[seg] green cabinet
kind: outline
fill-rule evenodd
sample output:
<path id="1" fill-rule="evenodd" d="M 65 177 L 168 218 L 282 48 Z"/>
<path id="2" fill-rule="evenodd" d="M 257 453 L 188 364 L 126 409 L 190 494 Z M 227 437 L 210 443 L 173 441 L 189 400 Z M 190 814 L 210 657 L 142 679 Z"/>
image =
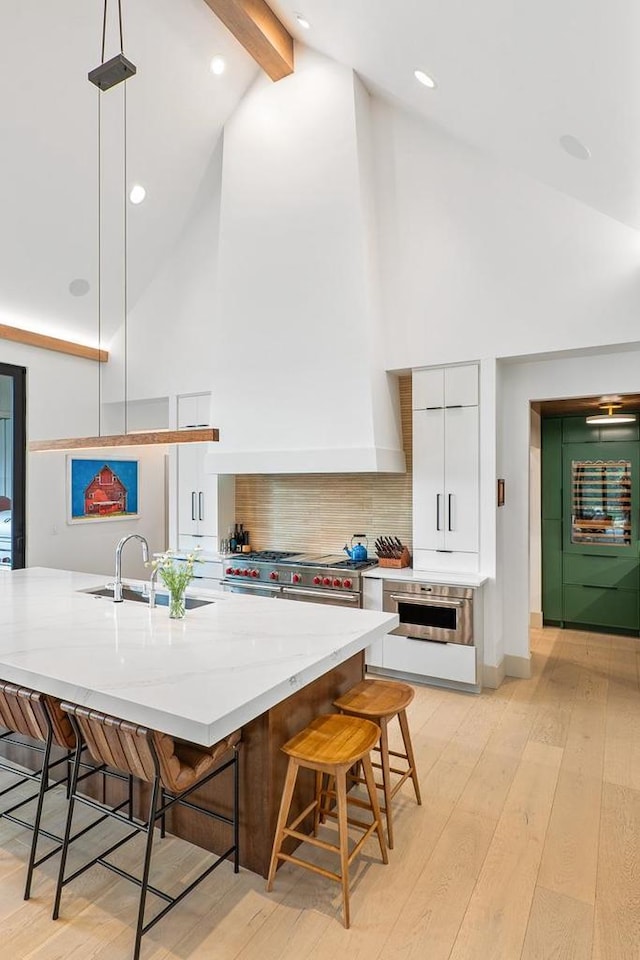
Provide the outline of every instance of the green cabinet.
<path id="1" fill-rule="evenodd" d="M 640 632 L 640 499 L 638 484 L 640 477 L 640 446 L 637 423 L 626 429 L 600 428 L 587 425 L 583 417 L 545 419 L 542 423 L 542 582 L 543 616 L 545 621 L 629 632 Z"/>

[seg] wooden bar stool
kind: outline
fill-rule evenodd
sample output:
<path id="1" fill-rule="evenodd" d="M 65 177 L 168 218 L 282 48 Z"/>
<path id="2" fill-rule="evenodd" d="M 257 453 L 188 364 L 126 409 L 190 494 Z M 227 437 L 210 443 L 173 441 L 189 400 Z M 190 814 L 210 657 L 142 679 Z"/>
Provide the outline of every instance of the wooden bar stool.
<path id="1" fill-rule="evenodd" d="M 415 693 L 412 687 L 405 683 L 375 679 L 361 681 L 334 702 L 334 705 L 344 713 L 351 716 L 368 719 L 379 725 L 381 732 L 379 750 L 381 757 L 381 762 L 372 765 L 382 770 L 382 784 L 376 784 L 384 793 L 384 805 L 382 809 L 386 816 L 389 848 L 393 848 L 394 843 L 391 806 L 391 801 L 407 779 L 412 777 L 417 803 L 421 805 L 421 795 L 406 713 L 406 709 L 413 699 Z M 397 715 L 405 748 L 405 753 L 390 750 L 388 742 L 388 724 Z M 390 756 L 406 761 L 408 769 L 398 769 L 390 766 Z M 391 773 L 399 775 L 399 779 L 391 786 Z M 363 782 L 362 777 L 350 777 L 359 782 Z"/>
<path id="2" fill-rule="evenodd" d="M 387 863 L 388 859 L 370 756 L 370 752 L 379 739 L 380 730 L 374 723 L 345 715 L 331 714 L 318 717 L 282 747 L 289 759 L 274 841 L 266 890 L 271 891 L 278 860 L 291 862 L 341 883 L 342 889 L 344 927 L 350 926 L 349 894 L 349 866 L 369 836 L 375 831 L 378 837 L 383 863 Z M 358 761 L 362 762 L 369 798 L 369 805 L 360 800 L 359 805 L 372 811 L 373 821 L 369 824 L 348 817 L 347 806 L 346 776 L 348 769 Z M 336 873 L 283 852 L 282 847 L 286 837 L 292 837 L 338 854 L 340 858 L 340 871 Z M 287 824 L 299 767 L 316 771 L 316 795 L 314 800 L 291 824 Z M 316 837 L 321 813 L 335 816 L 338 823 L 339 846 Z M 323 799 L 328 793 L 322 788 L 325 774 L 335 779 L 336 812 L 323 808 Z M 365 830 L 350 854 L 348 847 L 348 824 Z M 313 810 L 314 825 L 312 834 L 301 833 L 296 828 Z"/>

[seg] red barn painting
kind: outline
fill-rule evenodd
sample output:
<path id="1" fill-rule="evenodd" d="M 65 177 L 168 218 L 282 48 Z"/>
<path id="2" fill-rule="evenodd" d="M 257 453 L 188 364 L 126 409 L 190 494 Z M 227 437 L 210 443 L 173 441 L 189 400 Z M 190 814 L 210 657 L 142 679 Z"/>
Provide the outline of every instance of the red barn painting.
<path id="1" fill-rule="evenodd" d="M 107 516 L 127 512 L 127 489 L 113 469 L 105 463 L 84 490 L 84 510 L 85 516 Z"/>

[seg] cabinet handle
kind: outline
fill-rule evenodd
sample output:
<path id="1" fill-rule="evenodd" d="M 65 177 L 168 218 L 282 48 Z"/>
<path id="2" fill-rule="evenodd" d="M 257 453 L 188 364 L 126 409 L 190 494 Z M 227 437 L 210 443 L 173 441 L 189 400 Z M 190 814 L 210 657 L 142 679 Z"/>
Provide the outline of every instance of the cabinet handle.
<path id="1" fill-rule="evenodd" d="M 451 520 L 452 514 L 452 499 L 453 495 L 448 493 L 448 531 L 453 532 L 452 524 Z"/>
<path id="2" fill-rule="evenodd" d="M 583 584 L 582 586 L 586 588 L 598 589 L 613 590 L 618 590 L 618 586 L 605 585 L 601 585 Z"/>
<path id="3" fill-rule="evenodd" d="M 436 493 L 436 530 L 440 532 L 440 499 L 441 495 Z"/>
<path id="4" fill-rule="evenodd" d="M 204 496 L 201 490 L 198 495 L 199 511 L 199 520 L 202 521 L 204 520 Z"/>
<path id="5" fill-rule="evenodd" d="M 196 491 L 192 491 L 191 495 L 192 511 L 192 520 L 195 521 L 196 519 Z"/>

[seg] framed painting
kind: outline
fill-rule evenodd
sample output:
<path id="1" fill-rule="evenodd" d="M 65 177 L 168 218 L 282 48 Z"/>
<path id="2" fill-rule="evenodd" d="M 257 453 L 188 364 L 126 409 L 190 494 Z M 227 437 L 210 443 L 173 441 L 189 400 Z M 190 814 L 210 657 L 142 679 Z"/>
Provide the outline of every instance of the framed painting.
<path id="1" fill-rule="evenodd" d="M 71 523 L 138 519 L 139 515 L 139 461 L 132 459 L 118 459 L 108 458 L 90 459 L 67 455 L 68 522 Z"/>

